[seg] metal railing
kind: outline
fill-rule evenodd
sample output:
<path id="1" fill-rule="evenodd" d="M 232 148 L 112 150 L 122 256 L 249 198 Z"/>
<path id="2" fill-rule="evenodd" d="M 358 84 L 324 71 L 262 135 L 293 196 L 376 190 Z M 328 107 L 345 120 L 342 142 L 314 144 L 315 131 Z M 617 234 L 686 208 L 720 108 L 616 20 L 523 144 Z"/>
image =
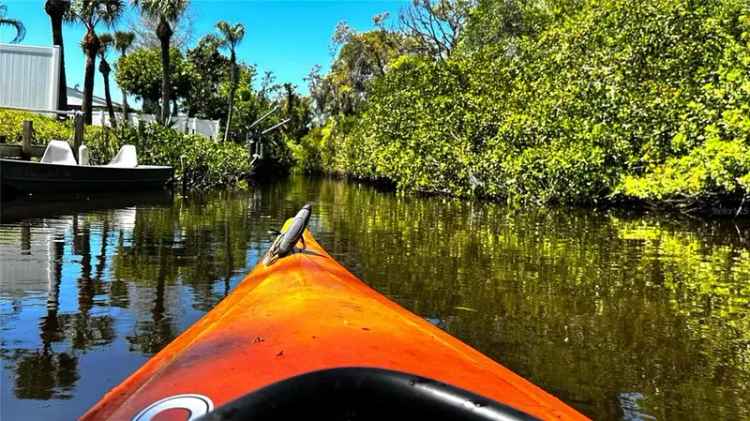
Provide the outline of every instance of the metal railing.
<path id="1" fill-rule="evenodd" d="M 0 106 L 0 109 L 4 109 L 16 111 L 20 111 L 38 113 L 43 113 L 61 115 L 73 116 L 82 112 L 76 110 L 69 111 L 59 110 L 52 110 L 37 108 L 18 107 L 10 106 Z"/>

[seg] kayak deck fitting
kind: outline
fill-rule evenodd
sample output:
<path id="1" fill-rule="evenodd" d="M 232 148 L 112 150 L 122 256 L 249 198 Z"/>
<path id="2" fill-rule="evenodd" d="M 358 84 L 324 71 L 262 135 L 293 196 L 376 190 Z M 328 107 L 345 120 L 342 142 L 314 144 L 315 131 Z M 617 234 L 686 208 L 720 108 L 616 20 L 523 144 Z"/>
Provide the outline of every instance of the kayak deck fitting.
<path id="1" fill-rule="evenodd" d="M 221 420 L 309 419 L 353 420 L 396 418 L 471 420 L 530 419 L 575 420 L 587 418 L 548 393 L 367 286 L 327 254 L 306 228 L 311 209 L 307 205 L 292 219 L 288 220 L 263 261 L 218 305 L 104 397 L 82 417 L 87 420 L 199 419 Z"/>

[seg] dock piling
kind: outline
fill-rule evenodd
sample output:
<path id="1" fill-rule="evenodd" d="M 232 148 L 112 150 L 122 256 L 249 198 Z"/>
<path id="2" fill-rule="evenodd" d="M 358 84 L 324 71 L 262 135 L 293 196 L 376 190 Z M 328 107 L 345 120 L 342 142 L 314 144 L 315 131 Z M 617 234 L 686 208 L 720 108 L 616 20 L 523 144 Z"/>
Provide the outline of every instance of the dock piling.
<path id="1" fill-rule="evenodd" d="M 32 149 L 31 147 L 32 143 L 33 131 L 33 122 L 29 120 L 25 120 L 22 124 L 22 147 L 21 154 L 22 158 L 27 160 L 31 158 L 32 153 Z"/>
<path id="2" fill-rule="evenodd" d="M 79 113 L 76 113 L 74 119 L 74 141 L 73 150 L 76 161 L 79 162 L 79 147 L 83 144 L 84 132 L 84 121 L 83 114 Z"/>

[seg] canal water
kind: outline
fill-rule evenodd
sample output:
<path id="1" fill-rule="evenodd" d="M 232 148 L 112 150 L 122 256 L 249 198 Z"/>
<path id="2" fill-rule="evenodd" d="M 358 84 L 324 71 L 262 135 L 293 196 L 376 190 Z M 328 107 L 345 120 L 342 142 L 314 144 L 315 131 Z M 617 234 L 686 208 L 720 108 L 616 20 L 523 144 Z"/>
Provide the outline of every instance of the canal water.
<path id="1" fill-rule="evenodd" d="M 749 221 L 687 219 L 589 210 L 509 209 L 501 205 L 399 195 L 341 181 L 292 177 L 243 193 L 220 193 L 189 199 L 154 196 L 114 196 L 95 201 L 55 201 L 3 205 L 0 233 L 0 354 L 2 365 L 0 419 L 37 420 L 74 419 L 226 296 L 258 261 L 273 239 L 267 230 L 277 228 L 305 202 L 314 202 L 313 232 L 333 256 L 373 287 L 596 419 L 650 420 L 655 419 L 746 419 L 750 417 L 750 229 Z"/>

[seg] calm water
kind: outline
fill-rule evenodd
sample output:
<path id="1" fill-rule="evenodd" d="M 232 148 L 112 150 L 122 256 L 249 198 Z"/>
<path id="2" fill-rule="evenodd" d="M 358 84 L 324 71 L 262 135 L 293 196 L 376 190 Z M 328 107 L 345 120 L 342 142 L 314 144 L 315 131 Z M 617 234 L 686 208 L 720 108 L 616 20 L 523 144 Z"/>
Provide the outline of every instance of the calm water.
<path id="1" fill-rule="evenodd" d="M 311 229 L 330 253 L 372 286 L 597 419 L 747 419 L 750 415 L 750 229 L 748 221 L 706 221 L 583 211 L 511 211 L 502 206 L 397 195 L 339 181 L 293 178 L 246 193 L 186 200 L 145 196 L 135 201 L 120 197 L 82 204 L 58 202 L 28 206 L 4 205 L 0 232 L 1 393 L 0 419 L 73 419 L 231 292 L 271 243 L 268 229 L 277 227 L 307 200 L 316 203 Z"/>

